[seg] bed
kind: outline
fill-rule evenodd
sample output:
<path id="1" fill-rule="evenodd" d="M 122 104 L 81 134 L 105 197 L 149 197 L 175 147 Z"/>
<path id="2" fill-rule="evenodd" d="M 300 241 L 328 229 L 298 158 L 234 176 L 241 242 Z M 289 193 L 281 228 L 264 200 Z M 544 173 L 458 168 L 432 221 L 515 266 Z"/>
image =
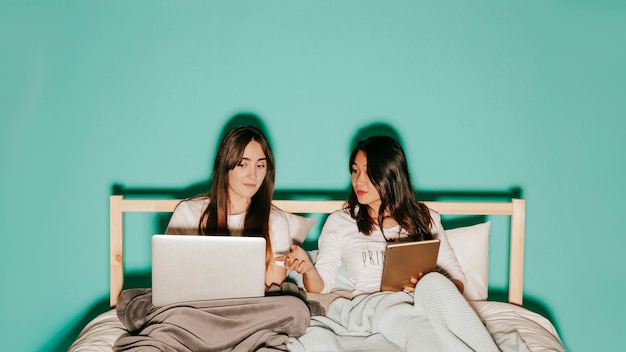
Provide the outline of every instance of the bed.
<path id="1" fill-rule="evenodd" d="M 465 201 L 461 202 L 435 201 L 425 202 L 427 206 L 445 216 L 483 216 L 486 220 L 493 216 L 507 216 L 508 244 L 508 297 L 504 302 L 491 300 L 488 296 L 489 279 L 488 274 L 489 263 L 488 256 L 492 221 L 446 229 L 446 233 L 467 278 L 467 283 L 464 296 L 501 351 L 566 351 L 553 324 L 543 316 L 523 307 L 525 199 L 512 199 L 504 202 Z M 162 213 L 172 212 L 181 199 L 129 199 L 114 194 L 110 199 L 110 309 L 96 317 L 87 324 L 69 348 L 69 352 L 88 351 L 112 351 L 113 344 L 121 336 L 128 333 L 118 318 L 115 309 L 124 286 L 124 214 L 129 212 Z M 337 333 L 327 320 L 331 317 L 312 317 L 311 325 L 301 338 L 290 338 L 289 349 L 294 351 L 327 350 L 340 350 L 346 335 Z M 274 205 L 293 214 L 293 226 L 306 236 L 313 223 L 311 216 L 322 216 L 341 208 L 345 202 L 337 200 L 314 200 L 274 200 Z M 401 296 L 384 293 L 376 293 L 359 300 L 360 307 L 371 307 L 367 304 L 382 306 L 391 300 L 391 305 L 397 305 L 396 298 L 402 300 Z M 365 336 L 361 345 L 355 336 L 364 336 L 362 331 L 348 333 L 351 345 L 364 350 L 374 350 L 371 336 Z M 329 304 L 335 314 L 341 314 L 342 305 L 356 304 L 348 299 L 338 299 Z M 297 274 L 290 273 L 290 280 L 301 286 Z M 338 293 L 347 281 L 338 278 Z M 313 248 L 310 253 L 313 260 L 316 252 Z M 296 240 L 300 242 L 304 239 L 301 234 Z M 398 350 L 419 350 L 405 347 Z M 334 341 L 332 345 L 325 344 L 330 340 Z M 385 319 L 376 317 L 379 322 Z M 387 333 L 383 330 L 378 335 Z"/>

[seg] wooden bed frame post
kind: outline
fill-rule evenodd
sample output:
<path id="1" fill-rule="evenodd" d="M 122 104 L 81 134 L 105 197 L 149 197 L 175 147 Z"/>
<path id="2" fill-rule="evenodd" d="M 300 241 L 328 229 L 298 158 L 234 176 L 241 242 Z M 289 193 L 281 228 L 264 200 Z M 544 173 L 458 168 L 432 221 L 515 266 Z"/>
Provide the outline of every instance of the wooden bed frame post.
<path id="1" fill-rule="evenodd" d="M 170 200 L 142 199 L 125 199 L 120 195 L 112 195 L 110 198 L 110 290 L 110 306 L 113 307 L 117 304 L 119 296 L 122 291 L 124 279 L 124 263 L 123 244 L 124 240 L 123 231 L 123 221 L 124 213 L 129 212 L 172 212 L 181 200 L 179 199 Z"/>
<path id="2" fill-rule="evenodd" d="M 110 285 L 111 292 L 116 292 L 121 293 L 124 279 L 123 254 L 123 207 L 122 209 L 123 196 L 115 195 L 110 197 Z M 119 296 L 120 295 L 110 295 L 110 306 L 112 307 L 116 306 Z"/>
<path id="3" fill-rule="evenodd" d="M 525 221 L 525 199 L 512 199 L 513 209 L 511 216 L 510 250 L 509 295 L 509 302 L 521 306 L 523 302 L 524 247 Z"/>

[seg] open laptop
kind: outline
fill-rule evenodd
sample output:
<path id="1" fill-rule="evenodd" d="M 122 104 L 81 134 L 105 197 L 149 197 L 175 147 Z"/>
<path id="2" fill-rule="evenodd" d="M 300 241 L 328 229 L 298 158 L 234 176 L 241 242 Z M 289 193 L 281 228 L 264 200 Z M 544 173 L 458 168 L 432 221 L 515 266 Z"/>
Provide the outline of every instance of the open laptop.
<path id="1" fill-rule="evenodd" d="M 402 291 L 406 285 L 412 285 L 410 281 L 411 277 L 416 277 L 421 273 L 425 274 L 436 270 L 436 266 L 440 242 L 438 239 L 419 241 L 391 243 L 387 244 L 381 283 L 381 291 Z"/>
<path id="2" fill-rule="evenodd" d="M 265 259 L 266 247 L 264 238 L 255 237 L 166 235 L 157 234 L 152 237 L 152 298 L 154 307 L 177 303 L 200 300 L 253 297 L 262 297 L 265 293 Z"/>

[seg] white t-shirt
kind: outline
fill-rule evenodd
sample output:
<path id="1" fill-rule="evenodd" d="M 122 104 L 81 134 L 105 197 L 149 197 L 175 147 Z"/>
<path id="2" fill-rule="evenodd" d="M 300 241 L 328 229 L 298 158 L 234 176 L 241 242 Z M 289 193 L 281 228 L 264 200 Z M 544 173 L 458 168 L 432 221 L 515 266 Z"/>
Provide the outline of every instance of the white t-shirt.
<path id="1" fill-rule="evenodd" d="M 196 198 L 183 201 L 177 206 L 172 215 L 165 232 L 166 234 L 179 235 L 198 235 L 198 230 L 201 213 L 206 209 L 209 202 L 208 198 Z M 290 252 L 290 248 L 291 242 L 289 224 L 285 212 L 272 206 L 270 214 L 270 234 L 272 248 L 274 256 L 280 256 L 285 255 Z M 228 226 L 232 236 L 241 236 L 244 227 L 245 213 L 228 216 Z"/>
<path id="2" fill-rule="evenodd" d="M 380 291 L 380 286 L 384 257 L 387 243 L 377 225 L 368 237 L 359 231 L 355 220 L 344 210 L 339 210 L 329 215 L 323 227 L 318 243 L 319 250 L 316 259 L 315 267 L 322 278 L 324 283 L 324 288 L 321 293 L 328 293 L 335 285 L 338 271 L 343 262 L 347 266 L 354 295 Z M 439 213 L 430 210 L 435 225 L 431 228 L 433 238 L 441 240 L 437 265 L 453 278 L 466 284 L 465 276 L 449 243 L 442 225 Z M 393 239 L 408 236 L 408 233 L 398 225 L 384 231 L 386 238 Z"/>

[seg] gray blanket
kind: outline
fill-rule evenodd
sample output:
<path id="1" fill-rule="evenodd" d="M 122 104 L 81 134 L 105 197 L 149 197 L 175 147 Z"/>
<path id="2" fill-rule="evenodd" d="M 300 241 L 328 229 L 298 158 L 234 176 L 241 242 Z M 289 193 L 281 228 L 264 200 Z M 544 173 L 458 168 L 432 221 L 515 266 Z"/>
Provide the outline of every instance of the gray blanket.
<path id="1" fill-rule="evenodd" d="M 305 300 L 306 296 L 284 283 L 280 288 L 271 290 L 266 297 L 200 301 L 157 307 L 152 306 L 152 294 L 150 289 L 132 289 L 123 291 L 116 309 L 120 320 L 129 332 L 118 339 L 113 346 L 115 351 L 286 351 L 289 337 L 299 337 L 304 333 L 309 324 L 311 313 L 310 307 Z M 317 306 L 312 306 L 314 315 L 319 312 Z"/>

